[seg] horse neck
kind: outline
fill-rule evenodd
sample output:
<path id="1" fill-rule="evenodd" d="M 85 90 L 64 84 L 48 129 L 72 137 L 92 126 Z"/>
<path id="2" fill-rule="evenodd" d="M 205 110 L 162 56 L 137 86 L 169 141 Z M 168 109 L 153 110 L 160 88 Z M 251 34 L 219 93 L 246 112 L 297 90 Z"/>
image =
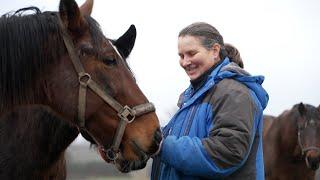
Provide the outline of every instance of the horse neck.
<path id="1" fill-rule="evenodd" d="M 43 114 L 44 117 L 38 122 L 39 124 L 40 129 L 37 130 L 46 135 L 46 137 L 38 137 L 40 142 L 46 142 L 42 144 L 42 146 L 47 148 L 47 154 L 43 154 L 46 156 L 41 158 L 43 158 L 43 159 L 47 158 L 48 163 L 53 163 L 58 160 L 61 155 L 66 149 L 75 139 L 78 135 L 78 130 L 76 126 L 65 120 L 56 113 L 52 111 L 53 110 L 45 106 L 43 109 L 37 109 L 36 112 L 40 114 Z M 40 147 L 36 149 L 41 149 L 41 147 Z"/>
<path id="2" fill-rule="evenodd" d="M 77 127 L 66 121 L 59 118 L 59 123 L 56 128 L 54 132 L 51 137 L 52 137 L 51 142 L 51 150 L 52 152 L 48 154 L 53 154 L 53 156 L 57 156 L 53 158 L 55 159 L 58 158 L 59 155 L 66 150 L 66 149 L 75 139 L 78 135 L 79 133 Z"/>
<path id="3" fill-rule="evenodd" d="M 15 92 L 19 91 L 19 93 L 13 94 L 6 94 L 2 96 L 8 96 L 2 98 L 2 101 L 0 101 L 0 117 L 5 112 L 11 111 L 13 109 L 22 105 L 35 104 L 48 104 L 48 98 L 45 91 L 46 91 L 45 87 L 44 80 L 40 80 L 44 82 L 37 82 L 35 79 L 35 82 L 33 86 L 26 87 L 17 87 L 12 89 L 11 91 Z M 17 91 L 17 88 L 21 89 Z"/>

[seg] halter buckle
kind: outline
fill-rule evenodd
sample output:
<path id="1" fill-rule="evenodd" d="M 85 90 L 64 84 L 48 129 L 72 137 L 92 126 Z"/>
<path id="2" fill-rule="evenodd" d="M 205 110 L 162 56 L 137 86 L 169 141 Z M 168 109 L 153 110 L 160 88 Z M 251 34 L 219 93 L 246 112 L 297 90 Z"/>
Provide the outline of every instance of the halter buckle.
<path id="1" fill-rule="evenodd" d="M 134 110 L 132 110 L 129 106 L 125 105 L 127 106 L 124 106 L 118 114 L 118 115 L 121 119 L 126 121 L 127 123 L 131 123 L 135 118 L 135 114 Z"/>

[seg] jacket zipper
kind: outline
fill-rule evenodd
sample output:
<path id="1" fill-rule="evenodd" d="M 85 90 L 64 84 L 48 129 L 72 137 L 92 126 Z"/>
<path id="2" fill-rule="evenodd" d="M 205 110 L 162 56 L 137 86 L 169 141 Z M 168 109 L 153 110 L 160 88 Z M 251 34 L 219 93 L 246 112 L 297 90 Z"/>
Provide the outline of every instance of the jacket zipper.
<path id="1" fill-rule="evenodd" d="M 188 135 L 191 128 L 192 124 L 195 114 L 197 107 L 198 109 L 199 104 L 197 105 L 196 105 L 192 107 L 190 115 L 188 119 L 187 120 L 187 125 L 183 134 L 183 136 L 184 136 Z"/>

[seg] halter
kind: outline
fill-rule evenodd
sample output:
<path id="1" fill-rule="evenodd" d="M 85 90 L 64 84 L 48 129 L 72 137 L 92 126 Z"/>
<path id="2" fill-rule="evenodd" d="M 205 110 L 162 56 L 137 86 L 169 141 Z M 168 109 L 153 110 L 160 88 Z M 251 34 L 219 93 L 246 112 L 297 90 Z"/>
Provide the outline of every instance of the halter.
<path id="1" fill-rule="evenodd" d="M 298 143 L 300 147 L 302 156 L 304 156 L 307 151 L 311 150 L 315 150 L 319 152 L 320 152 L 320 148 L 316 147 L 317 146 L 312 146 L 304 148 L 303 147 L 301 139 L 301 130 L 306 128 L 308 126 L 308 120 L 306 120 L 303 126 L 303 128 L 298 127 Z M 312 125 L 310 126 L 314 126 L 314 123 L 309 123 L 310 124 Z"/>
<path id="2" fill-rule="evenodd" d="M 62 33 L 63 40 L 71 60 L 78 75 L 79 82 L 80 86 L 79 86 L 78 109 L 78 120 L 79 122 L 78 127 L 83 130 L 84 130 L 94 139 L 98 146 L 102 147 L 102 149 L 110 162 L 114 162 L 119 156 L 119 147 L 127 124 L 133 122 L 135 118 L 144 114 L 155 111 L 155 106 L 151 103 L 147 103 L 135 106 L 136 107 L 131 108 L 127 105 L 122 105 L 111 96 L 104 91 L 102 89 L 91 77 L 90 74 L 86 73 L 82 65 L 78 55 L 76 55 L 74 46 L 73 42 L 64 25 L 59 15 L 58 16 L 58 20 Z M 103 145 L 100 144 L 85 127 L 85 118 L 86 98 L 86 94 L 87 88 L 89 88 L 105 101 L 109 105 L 116 111 L 120 121 L 115 134 L 113 141 L 113 143 L 109 149 L 105 150 Z M 125 61 L 124 60 L 114 45 L 109 41 L 110 44 L 116 52 L 121 60 Z"/>

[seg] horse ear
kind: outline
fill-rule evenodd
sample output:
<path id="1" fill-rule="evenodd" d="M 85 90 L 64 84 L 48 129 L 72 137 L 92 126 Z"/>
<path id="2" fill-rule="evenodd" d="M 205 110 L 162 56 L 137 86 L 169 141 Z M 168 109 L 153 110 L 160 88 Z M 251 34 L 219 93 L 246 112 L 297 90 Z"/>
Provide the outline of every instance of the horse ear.
<path id="1" fill-rule="evenodd" d="M 122 55 L 125 57 L 123 58 L 127 58 L 131 52 L 132 49 L 135 43 L 136 35 L 136 29 L 134 25 L 131 25 L 129 28 L 122 36 L 118 38 L 114 44 Z"/>
<path id="2" fill-rule="evenodd" d="M 304 116 L 306 114 L 306 110 L 305 105 L 301 102 L 298 106 L 298 110 L 301 116 Z"/>
<path id="3" fill-rule="evenodd" d="M 91 15 L 91 14 L 93 7 L 93 0 L 86 0 L 86 1 L 80 8 L 80 12 L 84 15 L 89 15 L 87 16 Z"/>
<path id="4" fill-rule="evenodd" d="M 74 0 L 62 0 L 60 1 L 59 10 L 59 14 L 62 21 L 67 28 L 68 29 L 72 31 L 78 31 L 81 27 L 84 21 L 79 8 L 77 4 Z"/>

